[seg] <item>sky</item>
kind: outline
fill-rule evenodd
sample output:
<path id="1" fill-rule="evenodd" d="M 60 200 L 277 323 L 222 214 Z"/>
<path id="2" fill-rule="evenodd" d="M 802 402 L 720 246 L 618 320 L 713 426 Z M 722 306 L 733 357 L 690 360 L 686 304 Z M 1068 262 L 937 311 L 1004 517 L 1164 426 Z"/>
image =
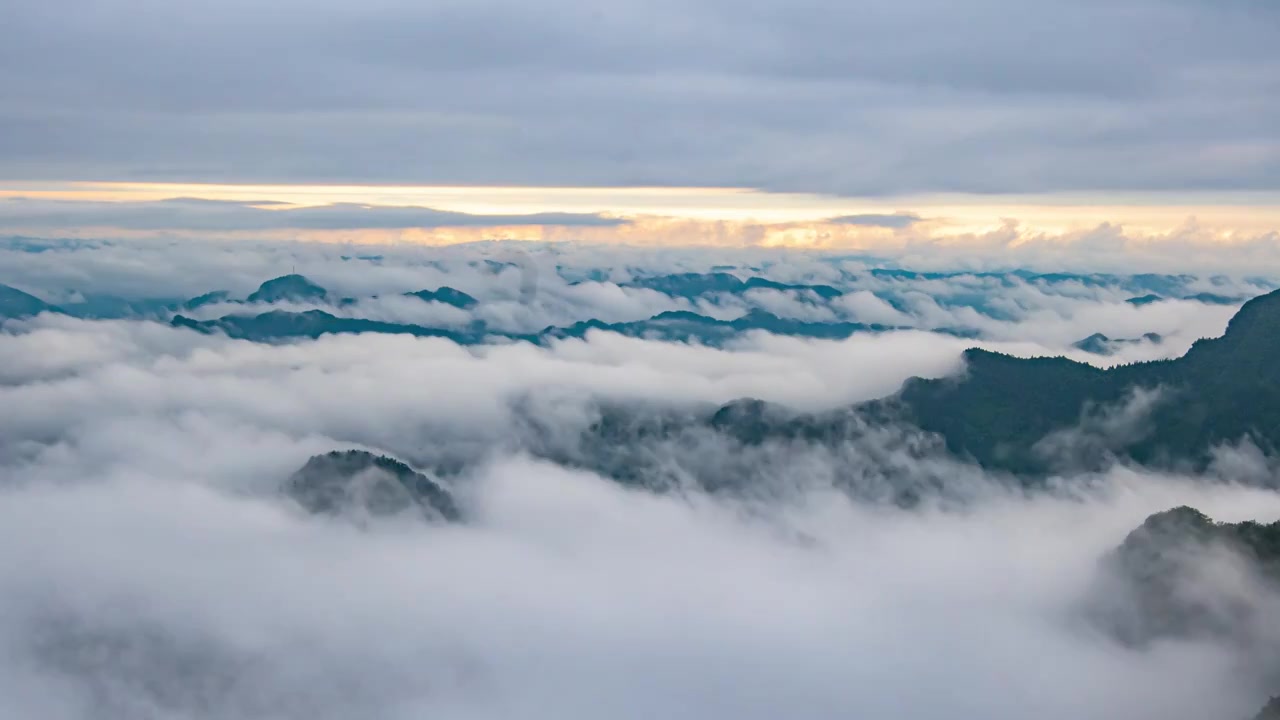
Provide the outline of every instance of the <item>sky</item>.
<path id="1" fill-rule="evenodd" d="M 1198 231 L 1219 242 L 1272 237 L 1280 223 L 1280 53 L 1275 47 L 1280 8 L 1267 0 L 834 1 L 720 0 L 520 3 L 513 0 L 252 3 L 238 0 L 189 5 L 140 0 L 9 1 L 0 16 L 0 232 L 39 236 L 176 235 L 443 243 L 494 237 L 629 243 L 841 247 L 891 243 L 907 234 L 950 237 L 998 232 L 1015 221 L 1023 238 L 1068 236 L 1109 224 L 1136 236 L 1159 239 Z M 238 201 L 217 206 L 192 199 Z"/>

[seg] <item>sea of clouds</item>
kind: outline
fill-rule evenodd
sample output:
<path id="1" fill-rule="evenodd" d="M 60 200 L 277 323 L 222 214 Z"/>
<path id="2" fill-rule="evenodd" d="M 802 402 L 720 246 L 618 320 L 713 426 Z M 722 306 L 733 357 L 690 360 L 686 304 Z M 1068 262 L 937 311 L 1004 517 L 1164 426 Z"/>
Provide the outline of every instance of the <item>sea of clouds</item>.
<path id="1" fill-rule="evenodd" d="M 679 471 L 733 467 L 775 491 L 722 496 L 687 487 L 660 494 L 540 458 L 546 444 L 568 447 L 609 405 L 675 413 L 750 397 L 816 413 L 890 395 L 908 378 L 962 374 L 961 351 L 974 345 L 1025 356 L 1066 354 L 1100 365 L 1180 355 L 1197 338 L 1221 334 L 1237 305 L 1181 299 L 1136 306 L 1133 279 L 1040 281 L 973 274 L 905 279 L 872 275 L 876 260 L 774 252 L 734 260 L 700 251 L 490 245 L 437 249 L 207 243 L 73 243 L 0 248 L 0 281 L 58 304 L 90 294 L 182 299 L 223 288 L 242 298 L 267 279 L 295 271 L 354 303 L 347 311 L 401 322 L 466 324 L 476 317 L 521 331 L 595 318 L 618 323 L 680 308 L 733 317 L 758 307 L 782 315 L 878 322 L 910 329 L 831 341 L 750 332 L 719 348 L 594 332 L 581 339 L 460 346 L 446 339 L 366 334 L 264 344 L 177 328 L 156 317 L 87 319 L 47 313 L 0 326 L 0 717 L 57 719 L 522 718 L 1245 718 L 1272 692 L 1267 674 L 1229 645 L 1193 640 L 1124 647 L 1081 617 L 1100 558 L 1151 513 L 1187 503 L 1220 520 L 1280 518 L 1280 494 L 1233 482 L 1268 462 L 1251 449 L 1225 450 L 1211 477 L 1183 477 L 1118 464 L 1105 473 L 1052 479 L 1047 490 L 1029 493 L 892 426 L 836 452 L 790 446 L 744 462 L 710 439 L 690 434 L 681 448 L 646 446 Z M 313 455 L 350 447 L 389 454 L 424 469 L 459 461 L 445 481 L 463 509 L 464 523 L 435 525 L 398 518 L 367 524 L 307 515 L 280 492 L 285 480 Z M 833 284 L 845 294 L 821 304 L 801 291 L 757 291 L 718 297 L 675 297 L 629 284 L 660 273 L 709 271 L 717 269 L 795 284 Z M 861 466 L 868 478 L 936 478 L 964 492 L 909 508 L 852 498 L 829 480 Z M 1270 289 L 1263 278 L 1187 276 L 1177 290 L 1246 297 Z M 478 298 L 472 310 L 440 307 L 396 295 L 448 285 Z M 1104 357 L 1070 347 L 1094 332 L 1122 339 L 1161 334 Z M 974 340 L 931 331 L 958 325 L 978 331 Z"/>

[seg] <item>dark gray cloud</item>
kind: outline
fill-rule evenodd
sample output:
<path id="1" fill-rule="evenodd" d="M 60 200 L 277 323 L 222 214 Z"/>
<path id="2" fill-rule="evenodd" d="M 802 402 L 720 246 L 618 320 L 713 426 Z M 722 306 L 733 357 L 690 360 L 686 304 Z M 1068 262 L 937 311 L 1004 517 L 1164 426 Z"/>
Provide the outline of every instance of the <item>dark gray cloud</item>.
<path id="1" fill-rule="evenodd" d="M 1012 191 L 1079 189 L 1268 188 L 1280 187 L 1280 55 L 1273 47 L 1280 19 L 1276 4 L 1246 0 L 1053 0 L 1031 4 L 1009 0 L 835 1 L 624 0 L 607 5 L 569 0 L 534 6 L 509 0 L 467 2 L 275 3 L 269 12 L 241 0 L 192 6 L 129 0 L 59 4 L 15 0 L 0 12 L 0 176 L 21 179 L 273 180 L 531 184 L 696 184 L 863 193 L 929 190 Z"/>
<path id="2" fill-rule="evenodd" d="M 501 214 L 483 215 L 408 206 L 375 206 L 350 203 L 337 203 L 320 206 L 284 207 L 278 202 L 244 202 L 181 198 L 150 202 L 55 201 L 24 198 L 0 199 L 0 222 L 9 227 L 66 230 L 87 227 L 105 227 L 133 230 L 246 231 L 282 229 L 331 230 L 521 226 L 577 226 L 614 227 L 627 224 L 627 220 L 595 214 L 554 212 L 517 215 Z"/>
<path id="3" fill-rule="evenodd" d="M 906 228 L 922 220 L 920 216 L 910 213 L 880 214 L 870 213 L 835 217 L 828 220 L 833 223 L 868 227 L 881 227 L 895 229 Z"/>

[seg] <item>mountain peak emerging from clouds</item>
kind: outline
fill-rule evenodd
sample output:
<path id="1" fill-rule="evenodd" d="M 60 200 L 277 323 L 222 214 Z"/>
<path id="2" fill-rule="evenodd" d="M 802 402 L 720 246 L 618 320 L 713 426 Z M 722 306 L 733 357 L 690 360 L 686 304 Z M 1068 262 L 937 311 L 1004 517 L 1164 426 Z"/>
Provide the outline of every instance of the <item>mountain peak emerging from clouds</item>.
<path id="1" fill-rule="evenodd" d="M 287 481 L 284 492 L 311 513 L 337 515 L 356 511 L 374 517 L 398 515 L 410 510 L 419 512 L 429 519 L 458 520 L 461 515 L 450 493 L 434 480 L 393 458 L 359 450 L 331 452 L 313 457 Z"/>
<path id="2" fill-rule="evenodd" d="M 248 302 L 257 303 L 324 301 L 328 299 L 328 293 L 324 288 L 314 283 L 304 276 L 299 274 L 291 274 L 272 279 L 265 282 L 253 293 L 248 296 Z"/>
<path id="3" fill-rule="evenodd" d="M 1106 607 L 1111 631 L 1128 644 L 1144 644 L 1173 637 L 1231 636 L 1243 641 L 1248 639 L 1250 624 L 1258 619 L 1259 608 L 1253 608 L 1247 582 L 1280 583 L 1280 521 L 1267 524 L 1250 521 L 1235 523 L 1217 522 L 1195 508 L 1183 506 L 1151 515 L 1104 560 L 1103 596 L 1096 599 Z M 1226 578 L 1204 574 L 1209 567 L 1220 567 L 1218 554 L 1235 559 L 1245 584 L 1229 583 Z"/>
<path id="4" fill-rule="evenodd" d="M 447 286 L 443 286 L 434 291 L 422 290 L 405 294 L 429 302 L 438 302 L 462 309 L 470 309 L 478 304 L 477 299 L 466 293 Z"/>

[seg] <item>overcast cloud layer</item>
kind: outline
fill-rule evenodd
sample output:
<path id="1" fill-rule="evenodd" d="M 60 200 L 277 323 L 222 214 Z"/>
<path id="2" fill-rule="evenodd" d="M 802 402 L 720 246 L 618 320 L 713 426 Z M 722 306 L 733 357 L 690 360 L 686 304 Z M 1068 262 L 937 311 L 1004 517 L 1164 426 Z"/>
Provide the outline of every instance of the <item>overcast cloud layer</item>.
<path id="1" fill-rule="evenodd" d="M 1280 8 L 1265 0 L 1147 0 L 809 1 L 553 2 L 311 2 L 175 4 L 137 0 L 46 2 L 11 0 L 0 11 L 0 178 L 27 179 L 243 180 L 513 184 L 710 185 L 865 194 L 944 190 L 1024 192 L 1076 189 L 1277 189 L 1280 185 L 1280 54 L 1275 47 Z"/>

